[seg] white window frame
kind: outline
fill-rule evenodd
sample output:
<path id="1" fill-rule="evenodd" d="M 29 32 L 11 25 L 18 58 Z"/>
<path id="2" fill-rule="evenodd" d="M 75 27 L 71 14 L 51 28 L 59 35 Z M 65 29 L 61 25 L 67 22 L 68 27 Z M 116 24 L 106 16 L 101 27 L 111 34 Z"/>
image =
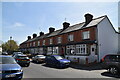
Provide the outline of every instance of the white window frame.
<path id="1" fill-rule="evenodd" d="M 61 37 L 58 37 L 57 39 L 58 43 L 61 43 L 61 39 L 62 41 Z"/>
<path id="2" fill-rule="evenodd" d="M 52 54 L 53 50 L 52 51 L 52 47 L 47 47 L 47 52 L 48 54 Z"/>
<path id="3" fill-rule="evenodd" d="M 76 45 L 76 54 L 83 54 L 83 55 L 87 54 L 87 45 L 85 44 L 79 44 L 81 45 Z"/>
<path id="4" fill-rule="evenodd" d="M 75 55 L 75 45 L 68 45 L 70 46 L 66 46 L 66 53 L 69 55 Z"/>
<path id="5" fill-rule="evenodd" d="M 40 41 L 38 41 L 38 46 L 40 46 Z"/>
<path id="6" fill-rule="evenodd" d="M 43 45 L 45 45 L 45 40 L 43 40 Z"/>
<path id="7" fill-rule="evenodd" d="M 90 31 L 84 31 L 82 34 L 82 38 L 85 39 L 89 39 L 90 37 Z"/>
<path id="8" fill-rule="evenodd" d="M 43 54 L 43 48 L 41 48 L 43 47 L 39 48 L 39 53 L 42 54 Z"/>
<path id="9" fill-rule="evenodd" d="M 53 39 L 49 39 L 49 43 L 52 44 L 53 43 Z"/>
<path id="10" fill-rule="evenodd" d="M 68 36 L 68 41 L 73 41 L 74 40 L 74 36 L 75 35 L 71 34 L 69 35 Z"/>
<path id="11" fill-rule="evenodd" d="M 58 54 L 58 50 L 59 52 L 58 47 L 53 47 L 53 52 L 54 54 Z"/>
<path id="12" fill-rule="evenodd" d="M 33 46 L 35 46 L 35 42 L 33 42 Z"/>

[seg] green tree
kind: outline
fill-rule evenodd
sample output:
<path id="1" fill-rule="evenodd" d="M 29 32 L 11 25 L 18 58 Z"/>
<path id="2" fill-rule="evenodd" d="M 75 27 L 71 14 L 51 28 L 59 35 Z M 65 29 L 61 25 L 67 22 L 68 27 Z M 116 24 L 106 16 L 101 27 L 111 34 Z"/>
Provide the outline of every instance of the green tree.
<path id="1" fill-rule="evenodd" d="M 8 40 L 8 41 L 2 44 L 2 47 L 3 51 L 11 52 L 16 51 L 18 50 L 18 46 L 16 41 L 12 40 Z"/>

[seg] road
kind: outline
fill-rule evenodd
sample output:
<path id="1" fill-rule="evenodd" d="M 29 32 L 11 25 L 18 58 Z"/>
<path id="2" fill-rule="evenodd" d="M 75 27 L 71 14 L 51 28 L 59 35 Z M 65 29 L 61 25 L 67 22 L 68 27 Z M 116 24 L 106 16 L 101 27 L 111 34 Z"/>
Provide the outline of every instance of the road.
<path id="1" fill-rule="evenodd" d="M 85 69 L 87 70 L 83 69 L 76 69 L 71 67 L 64 69 L 59 69 L 47 66 L 44 64 L 40 64 L 30 63 L 32 64 L 28 67 L 25 67 L 23 68 L 24 74 L 23 78 L 114 78 L 116 77 L 112 77 L 108 75 L 109 76 L 104 75 L 107 74 L 106 70 L 89 70 Z"/>

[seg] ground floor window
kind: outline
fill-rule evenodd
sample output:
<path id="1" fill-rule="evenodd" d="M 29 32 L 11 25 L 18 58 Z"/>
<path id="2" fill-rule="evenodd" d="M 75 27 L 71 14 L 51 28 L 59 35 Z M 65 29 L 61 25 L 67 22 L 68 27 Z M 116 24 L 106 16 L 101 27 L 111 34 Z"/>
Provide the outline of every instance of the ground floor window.
<path id="1" fill-rule="evenodd" d="M 58 50 L 59 52 L 58 47 L 53 47 L 53 53 L 58 54 L 59 53 Z"/>
<path id="2" fill-rule="evenodd" d="M 47 47 L 47 53 L 51 53 L 52 55 L 52 47 Z"/>
<path id="3" fill-rule="evenodd" d="M 82 44 L 80 45 L 76 45 L 76 54 L 87 54 L 87 49 L 86 44 Z"/>
<path id="4" fill-rule="evenodd" d="M 66 46 L 66 54 L 70 55 L 74 55 L 75 53 L 75 45 L 68 45 L 70 46 Z"/>
<path id="5" fill-rule="evenodd" d="M 42 54 L 43 54 L 43 48 L 39 48 L 39 53 Z"/>
<path id="6" fill-rule="evenodd" d="M 34 53 L 34 49 L 30 49 L 30 51 L 33 55 Z"/>
<path id="7" fill-rule="evenodd" d="M 86 55 L 90 53 L 90 45 L 88 44 L 79 44 L 77 45 L 70 45 L 66 46 L 66 54 L 69 55 Z"/>

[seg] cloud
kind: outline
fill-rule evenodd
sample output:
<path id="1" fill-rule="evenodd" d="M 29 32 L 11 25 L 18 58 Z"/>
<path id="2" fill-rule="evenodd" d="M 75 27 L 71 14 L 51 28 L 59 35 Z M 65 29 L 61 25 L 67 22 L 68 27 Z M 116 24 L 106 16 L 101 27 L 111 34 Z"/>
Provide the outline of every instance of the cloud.
<path id="1" fill-rule="evenodd" d="M 22 27 L 26 26 L 25 25 L 19 22 L 16 22 L 12 25 L 10 26 L 16 28 Z"/>

